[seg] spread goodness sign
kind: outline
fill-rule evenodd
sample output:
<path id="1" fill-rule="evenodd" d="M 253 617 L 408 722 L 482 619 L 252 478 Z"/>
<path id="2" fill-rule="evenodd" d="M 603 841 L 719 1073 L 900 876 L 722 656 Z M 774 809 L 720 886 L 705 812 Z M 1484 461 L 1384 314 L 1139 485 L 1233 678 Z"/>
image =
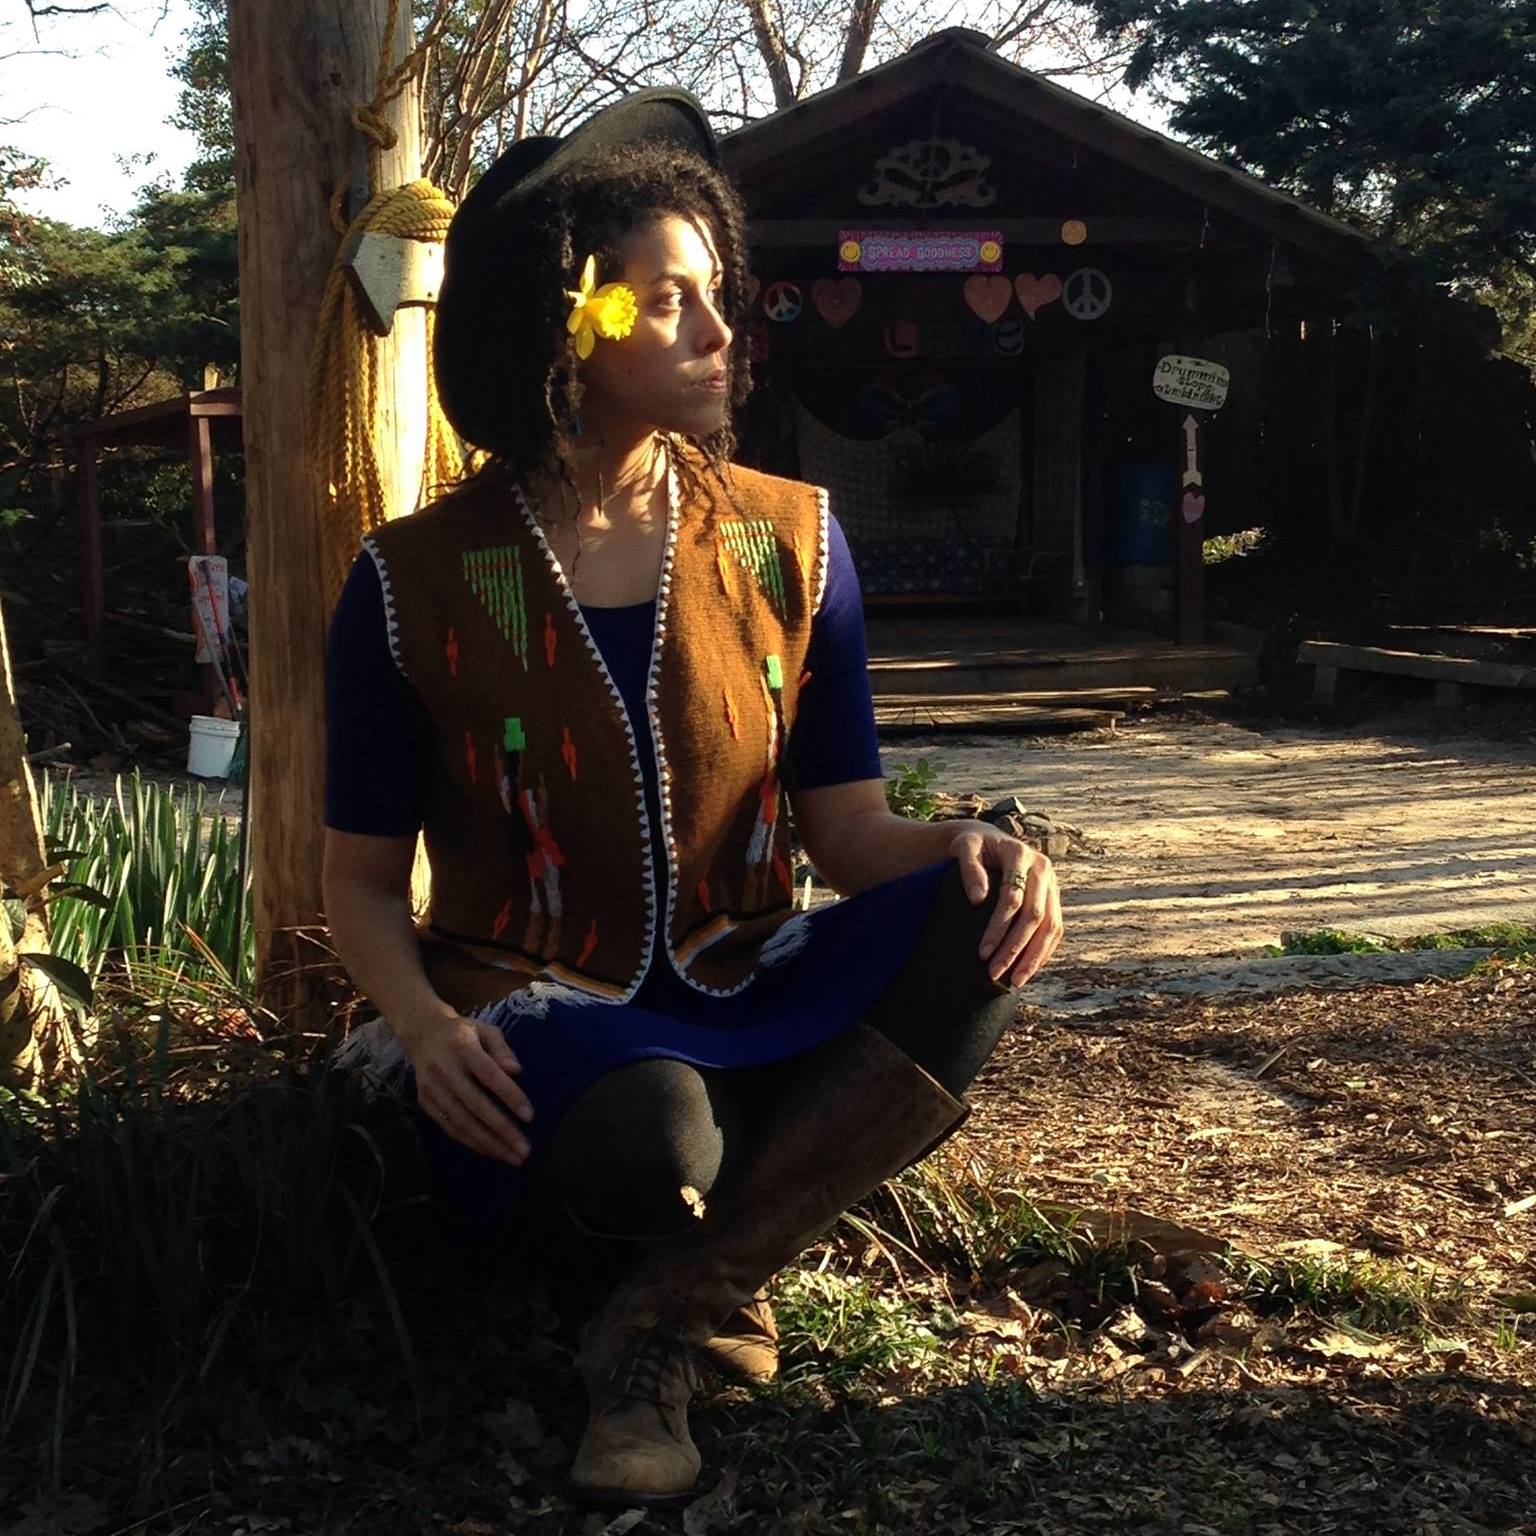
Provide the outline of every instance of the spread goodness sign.
<path id="1" fill-rule="evenodd" d="M 1229 370 L 1221 364 L 1189 356 L 1168 355 L 1159 359 L 1154 373 L 1153 388 L 1159 398 L 1177 405 L 1208 410 L 1219 410 L 1226 400 L 1230 381 Z"/>
<path id="2" fill-rule="evenodd" d="M 838 270 L 845 272 L 938 272 L 943 271 L 1000 272 L 1004 253 L 1001 235 L 998 231 L 846 230 L 839 233 Z"/>

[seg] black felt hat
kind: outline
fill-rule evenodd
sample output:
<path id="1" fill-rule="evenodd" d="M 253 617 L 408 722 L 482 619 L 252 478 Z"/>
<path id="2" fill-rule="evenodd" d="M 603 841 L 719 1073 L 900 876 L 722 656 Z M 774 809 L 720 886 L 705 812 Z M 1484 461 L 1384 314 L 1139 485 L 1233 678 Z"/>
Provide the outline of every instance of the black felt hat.
<path id="1" fill-rule="evenodd" d="M 719 165 L 716 139 L 701 105 L 691 94 L 670 87 L 641 90 L 592 116 L 565 137 L 528 137 L 511 146 L 479 179 L 454 214 L 446 239 L 444 275 L 436 307 L 434 365 L 442 408 L 459 435 L 473 445 L 496 449 L 504 410 L 502 380 L 509 358 L 527 346 L 530 331 L 550 299 L 530 286 L 541 254 L 527 236 L 530 203 L 552 180 L 590 157 L 612 148 L 644 142 L 672 143 Z"/>

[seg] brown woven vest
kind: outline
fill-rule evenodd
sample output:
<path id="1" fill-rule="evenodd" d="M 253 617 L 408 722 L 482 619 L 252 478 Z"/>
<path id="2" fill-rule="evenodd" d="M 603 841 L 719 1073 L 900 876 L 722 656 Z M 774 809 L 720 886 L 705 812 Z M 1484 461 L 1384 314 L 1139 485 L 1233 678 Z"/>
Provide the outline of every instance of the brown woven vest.
<path id="1" fill-rule="evenodd" d="M 499 988 L 507 994 L 534 978 L 575 987 L 598 999 L 625 1002 L 664 952 L 683 979 L 703 992 L 727 995 L 752 981 L 763 946 L 792 913 L 789 827 L 778 770 L 795 714 L 812 624 L 827 578 L 827 517 L 824 495 L 811 487 L 733 467 L 703 508 L 674 506 L 669 514 L 647 700 L 659 771 L 666 868 L 654 869 L 644 788 L 632 725 L 564 574 L 521 493 L 495 468 L 416 515 L 387 524 L 364 541 L 379 568 L 395 661 L 422 698 L 435 728 L 435 763 L 423 832 L 433 874 L 427 939 L 448 945 L 459 970 L 470 956 L 521 972 Z M 456 1007 L 488 1000 L 485 974 L 454 997 L 453 966 L 428 968 L 436 987 Z"/>

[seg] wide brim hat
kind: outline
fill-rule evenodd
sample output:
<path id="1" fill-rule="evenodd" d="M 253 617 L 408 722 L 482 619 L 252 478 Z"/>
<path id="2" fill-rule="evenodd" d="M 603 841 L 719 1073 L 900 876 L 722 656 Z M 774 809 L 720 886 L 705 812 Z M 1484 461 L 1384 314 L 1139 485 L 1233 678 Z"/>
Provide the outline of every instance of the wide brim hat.
<path id="1" fill-rule="evenodd" d="M 436 306 L 434 364 L 439 397 L 446 416 L 462 438 L 476 446 L 495 449 L 502 431 L 503 391 L 497 384 L 511 357 L 528 346 L 528 328 L 548 300 L 528 285 L 542 254 L 528 235 L 531 204 L 560 174 L 609 149 L 645 142 L 672 143 L 719 165 L 718 145 L 702 106 L 691 94 L 673 87 L 641 90 L 598 112 L 564 137 L 533 136 L 516 142 L 489 167 L 466 196 L 451 221 L 445 244 L 444 274 Z"/>

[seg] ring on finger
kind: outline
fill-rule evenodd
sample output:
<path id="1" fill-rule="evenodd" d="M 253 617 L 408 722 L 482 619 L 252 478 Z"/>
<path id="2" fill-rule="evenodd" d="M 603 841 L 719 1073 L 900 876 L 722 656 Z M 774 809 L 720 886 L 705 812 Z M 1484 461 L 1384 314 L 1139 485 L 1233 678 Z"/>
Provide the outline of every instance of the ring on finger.
<path id="1" fill-rule="evenodd" d="M 1014 870 L 1007 876 L 1007 883 L 1012 887 L 1021 891 L 1027 889 L 1028 882 L 1027 875 L 1021 870 Z"/>

